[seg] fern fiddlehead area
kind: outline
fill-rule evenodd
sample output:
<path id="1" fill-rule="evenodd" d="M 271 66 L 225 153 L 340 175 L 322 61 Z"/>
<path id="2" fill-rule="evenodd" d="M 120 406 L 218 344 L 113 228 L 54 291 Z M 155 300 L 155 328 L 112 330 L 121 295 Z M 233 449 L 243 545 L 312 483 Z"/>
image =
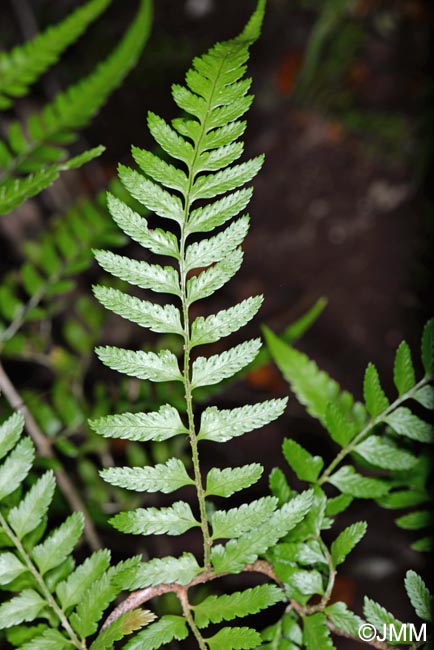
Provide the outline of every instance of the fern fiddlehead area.
<path id="1" fill-rule="evenodd" d="M 431 458 L 434 434 L 429 415 L 434 408 L 434 320 L 424 325 L 418 358 L 404 340 L 396 349 L 391 382 L 370 362 L 363 377 L 360 402 L 292 343 L 314 323 L 327 303 L 322 298 L 279 336 L 264 326 L 265 348 L 258 337 L 231 345 L 229 338 L 258 316 L 264 296 L 255 295 L 210 314 L 208 299 L 230 282 L 240 270 L 251 220 L 246 211 L 254 191 L 250 185 L 263 166 L 264 156 L 244 159 L 245 117 L 252 103 L 251 79 L 246 76 L 250 50 L 261 34 L 266 0 L 260 0 L 241 34 L 196 57 L 181 84 L 171 86 L 178 116 L 169 122 L 151 111 L 146 115 L 153 149 L 131 148 L 134 166 L 121 164 L 108 192 L 74 202 L 66 212 L 51 221 L 39 241 L 26 241 L 20 267 L 5 274 L 0 291 L 0 385 L 5 413 L 0 424 L 0 644 L 23 650 L 157 650 L 164 647 L 209 650 L 338 650 L 357 643 L 384 650 L 407 647 L 413 650 L 430 649 L 433 598 L 420 574 L 423 554 L 432 550 Z M 7 213 L 51 184 L 65 168 L 78 167 L 103 151 L 98 147 L 66 161 L 66 149 L 137 60 L 149 32 L 152 12 L 150 0 L 139 0 L 135 19 L 110 56 L 89 75 L 64 91 L 24 123 L 12 120 L 0 145 L 0 210 Z M 363 546 L 372 524 L 367 503 L 378 513 L 398 511 L 393 524 L 414 537 L 401 581 L 413 622 L 393 613 L 369 593 L 357 603 L 343 591 L 347 557 Z M 89 0 L 59 24 L 0 57 L 0 107 L 8 110 L 110 4 L 108 0 Z M 316 422 L 330 451 L 312 451 L 308 440 L 296 438 L 283 426 L 282 463 L 271 471 L 265 491 L 263 462 L 222 461 L 221 446 L 232 450 L 238 439 L 277 421 L 280 427 L 289 399 L 295 398 Z M 271 372 L 271 359 L 281 373 L 278 397 L 222 409 L 216 393 L 238 378 Z M 46 395 L 30 385 L 17 389 L 8 370 L 15 362 L 39 364 L 53 377 Z M 134 349 L 105 344 L 100 334 L 108 309 L 113 323 L 129 321 L 136 334 Z M 80 271 L 87 271 L 94 255 L 104 279 L 93 287 L 94 298 L 76 291 Z M 94 345 L 103 377 L 115 377 L 116 389 L 88 375 Z M 81 496 L 76 473 L 87 487 L 87 499 Z M 121 253 L 110 250 L 131 243 Z"/>

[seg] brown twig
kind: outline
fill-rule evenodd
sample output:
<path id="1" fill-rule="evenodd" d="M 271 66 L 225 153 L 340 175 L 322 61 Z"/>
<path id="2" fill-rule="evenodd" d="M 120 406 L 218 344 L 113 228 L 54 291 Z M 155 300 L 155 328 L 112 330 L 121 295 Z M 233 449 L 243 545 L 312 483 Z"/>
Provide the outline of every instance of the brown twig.
<path id="1" fill-rule="evenodd" d="M 216 573 L 211 569 L 202 572 L 189 583 L 183 587 L 176 583 L 163 584 L 139 590 L 133 592 L 121 603 L 116 607 L 103 624 L 102 629 L 104 629 L 111 623 L 124 613 L 138 607 L 151 599 L 167 593 L 179 593 L 180 588 L 189 589 L 193 587 L 228 575 L 228 573 Z M 272 566 L 268 562 L 258 559 L 255 563 L 245 566 L 243 571 L 260 573 L 268 576 L 282 588 L 284 586 L 274 572 Z"/>
<path id="2" fill-rule="evenodd" d="M 73 511 L 83 512 L 84 517 L 84 534 L 89 545 L 92 550 L 96 550 L 101 549 L 102 545 L 90 516 L 78 492 L 60 463 L 56 455 L 48 438 L 44 435 L 36 421 L 24 403 L 21 397 L 5 371 L 3 366 L 0 362 L 0 391 L 4 394 L 12 409 L 21 412 L 24 418 L 26 429 L 35 444 L 38 454 L 42 457 L 48 458 L 55 461 L 57 467 L 54 469 L 58 485 L 66 500 Z"/>
<path id="3" fill-rule="evenodd" d="M 108 627 L 111 623 L 127 612 L 137 608 L 152 599 L 168 593 L 174 593 L 180 601 L 184 609 L 188 600 L 187 596 L 189 588 L 227 576 L 228 572 L 216 573 L 211 569 L 203 571 L 186 585 L 180 585 L 176 583 L 163 584 L 138 590 L 132 593 L 121 603 L 117 606 L 104 622 L 101 631 Z M 327 627 L 336 635 L 364 643 L 378 650 L 394 650 L 394 646 L 375 639 L 369 641 L 345 632 L 335 627 L 331 621 L 327 620 Z M 267 576 L 282 588 L 285 586 L 275 573 L 271 564 L 264 560 L 258 560 L 252 564 L 246 565 L 242 572 L 256 572 Z M 304 607 L 294 600 L 289 599 L 289 607 L 294 610 L 301 616 L 309 615 L 315 611 L 319 611 L 317 607 Z"/>

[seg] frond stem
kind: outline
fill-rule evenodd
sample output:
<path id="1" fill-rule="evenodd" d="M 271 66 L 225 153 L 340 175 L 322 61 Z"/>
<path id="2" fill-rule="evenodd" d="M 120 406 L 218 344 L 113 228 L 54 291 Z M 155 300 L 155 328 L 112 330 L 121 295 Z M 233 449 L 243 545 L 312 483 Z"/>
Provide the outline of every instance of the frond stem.
<path id="1" fill-rule="evenodd" d="M 211 554 L 212 538 L 210 533 L 206 508 L 206 497 L 201 475 L 197 436 L 194 421 L 192 391 L 190 377 L 190 353 L 191 349 L 189 315 L 189 305 L 187 295 L 187 272 L 185 262 L 185 256 L 186 242 L 188 234 L 187 227 L 192 201 L 191 194 L 196 174 L 196 164 L 200 151 L 201 142 L 206 132 L 206 117 L 201 124 L 201 130 L 194 148 L 194 156 L 188 172 L 188 185 L 185 195 L 184 213 L 180 236 L 180 254 L 179 265 L 184 337 L 184 350 L 183 381 L 185 389 L 185 397 L 187 409 L 188 425 L 195 481 L 199 506 L 203 541 L 204 563 L 205 569 L 211 569 Z M 206 115 L 210 114 L 216 86 L 215 80 L 209 97 Z"/>
<path id="2" fill-rule="evenodd" d="M 190 604 L 188 598 L 188 588 L 181 588 L 175 592 L 181 604 L 183 614 L 198 643 L 200 650 L 207 650 L 207 645 L 195 623 L 193 616 L 192 616 Z"/>
<path id="3" fill-rule="evenodd" d="M 1 513 L 0 514 L 0 524 L 12 543 L 16 548 L 22 560 L 27 568 L 34 578 L 40 590 L 48 605 L 56 614 L 74 646 L 80 650 L 87 650 L 86 644 L 79 639 L 73 629 L 67 617 L 52 595 L 43 578 L 27 553 L 20 541 L 16 536 Z"/>
<path id="4" fill-rule="evenodd" d="M 189 436 L 192 455 L 192 459 L 194 471 L 194 476 L 200 513 L 200 522 L 203 538 L 204 564 L 206 570 L 211 567 L 210 556 L 212 541 L 209 528 L 206 507 L 205 494 L 200 467 L 197 436 L 195 426 L 193 408 L 193 402 L 190 375 L 190 348 L 191 350 L 189 315 L 186 284 L 187 282 L 187 275 L 185 267 L 185 244 L 186 236 L 183 228 L 181 233 L 180 252 L 180 270 L 181 292 L 184 334 L 184 350 L 183 379 L 187 412 Z"/>
<path id="5" fill-rule="evenodd" d="M 187 592 L 192 587 L 225 577 L 228 573 L 216 573 L 212 569 L 203 571 L 186 585 L 180 585 L 176 583 L 163 584 L 139 590 L 133 592 L 113 610 L 102 626 L 101 630 L 105 629 L 123 614 L 139 607 L 152 599 L 168 593 L 175 593 L 179 599 L 180 592 Z M 257 560 L 252 564 L 246 565 L 241 573 L 248 572 L 258 573 L 266 576 L 284 590 L 284 584 L 277 576 L 271 564 L 264 560 Z M 375 639 L 367 641 L 336 628 L 332 622 L 327 617 L 327 626 L 335 635 L 351 639 L 380 650 L 393 650 L 397 647 Z M 301 617 L 320 611 L 319 606 L 303 606 L 295 600 L 288 599 L 287 611 L 291 608 Z"/>

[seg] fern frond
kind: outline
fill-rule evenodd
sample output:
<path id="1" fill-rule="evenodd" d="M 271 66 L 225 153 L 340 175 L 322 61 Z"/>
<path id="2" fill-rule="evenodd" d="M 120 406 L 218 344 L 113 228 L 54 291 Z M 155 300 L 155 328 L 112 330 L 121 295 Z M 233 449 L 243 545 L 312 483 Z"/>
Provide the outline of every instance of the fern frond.
<path id="1" fill-rule="evenodd" d="M 3 590 L 13 596 L 0 604 L 0 631 L 14 626 L 17 640 L 21 629 L 26 631 L 25 639 L 12 644 L 21 648 L 45 650 L 49 648 L 86 648 L 86 639 L 94 633 L 104 612 L 119 592 L 115 579 L 123 566 L 111 567 L 109 551 L 96 552 L 76 568 L 72 554 L 83 531 L 83 515 L 77 512 L 68 517 L 65 522 L 53 530 L 49 535 L 45 535 L 46 514 L 54 496 L 55 482 L 53 471 L 48 471 L 38 479 L 29 490 L 25 490 L 24 483 L 32 467 L 34 452 L 32 441 L 22 435 L 24 422 L 21 415 L 13 414 L 0 428 L 0 457 L 4 458 L 0 468 L 0 498 L 1 502 L 0 525 L 0 581 Z M 121 637 L 153 620 L 153 616 L 149 613 L 136 619 L 137 627 L 126 626 Z M 39 622 L 32 628 L 25 624 L 33 622 Z"/>
<path id="2" fill-rule="evenodd" d="M 174 502 L 172 506 L 165 508 L 150 508 L 120 513 L 111 519 L 111 523 L 116 529 L 128 534 L 144 535 L 161 534 L 180 535 L 199 524 L 194 517 L 190 507 L 185 501 Z"/>
<path id="3" fill-rule="evenodd" d="M 145 648 L 148 650 L 157 650 L 163 646 L 175 640 L 184 640 L 188 635 L 188 631 L 187 624 L 184 618 L 180 616 L 165 615 L 146 629 L 138 634 L 124 646 L 124 650 L 141 650 Z"/>
<path id="4" fill-rule="evenodd" d="M 140 7 L 133 23 L 113 53 L 88 76 L 55 97 L 53 101 L 44 108 L 40 114 L 32 114 L 23 129 L 17 121 L 11 125 L 7 144 L 14 155 L 5 167 L 5 174 L 9 176 L 15 173 L 28 173 L 46 163 L 63 158 L 65 154 L 63 145 L 76 139 L 78 130 L 88 123 L 106 101 L 111 92 L 117 88 L 131 68 L 135 65 L 149 34 L 151 19 L 151 0 L 140 0 Z"/>
<path id="5" fill-rule="evenodd" d="M 32 84 L 58 60 L 62 52 L 70 45 L 75 42 L 93 21 L 107 8 L 111 0 L 90 0 L 84 6 L 80 7 L 60 23 L 50 27 L 27 43 L 15 47 L 9 52 L 1 52 L 0 57 L 0 109 L 9 108 L 12 104 L 11 98 L 16 98 L 25 95 Z"/>
<path id="6" fill-rule="evenodd" d="M 85 152 L 60 164 L 45 166 L 40 165 L 38 170 L 28 176 L 21 178 L 8 178 L 0 182 L 0 215 L 4 215 L 10 212 L 30 198 L 38 194 L 51 185 L 59 176 L 62 171 L 74 169 L 83 165 L 101 154 L 104 150 L 103 146 L 85 151 Z"/>
<path id="7" fill-rule="evenodd" d="M 260 464 L 254 463 L 249 465 L 245 465 L 240 467 L 220 469 L 214 468 L 208 472 L 206 483 L 206 495 L 212 495 L 226 497 L 232 496 L 236 492 L 247 488 L 256 483 L 263 473 L 263 468 Z"/>
<path id="8" fill-rule="evenodd" d="M 207 644 L 211 650 L 247 650 L 257 648 L 261 642 L 261 638 L 258 632 L 252 628 L 242 627 L 224 627 L 217 632 L 214 636 L 206 639 Z"/>
<path id="9" fill-rule="evenodd" d="M 122 588 L 132 590 L 152 586 L 176 582 L 181 585 L 185 585 L 192 581 L 201 571 L 201 568 L 197 562 L 196 558 L 190 553 L 184 553 L 181 557 L 177 558 L 171 556 L 167 556 L 163 558 L 157 558 L 141 564 L 122 578 L 121 583 Z"/>
<path id="10" fill-rule="evenodd" d="M 269 519 L 276 509 L 278 500 L 273 497 L 264 497 L 258 500 L 227 511 L 215 511 L 211 517 L 211 522 L 213 535 L 213 539 L 231 539 L 239 537 L 249 530 L 258 526 L 266 520 Z"/>
<path id="11" fill-rule="evenodd" d="M 200 432 L 195 427 L 192 392 L 204 386 L 215 385 L 239 372 L 253 361 L 262 346 L 259 339 L 250 340 L 215 355 L 191 357 L 192 348 L 227 337 L 255 317 L 263 298 L 259 295 L 205 318 L 200 315 L 190 324 L 190 305 L 210 296 L 232 279 L 242 263 L 242 243 L 250 224 L 246 214 L 231 224 L 224 225 L 246 208 L 253 191 L 246 186 L 264 164 L 262 155 L 234 165 L 244 150 L 238 139 L 246 127 L 241 118 L 250 106 L 253 97 L 247 95 L 251 81 L 243 78 L 251 44 L 259 34 L 264 8 L 262 0 L 241 36 L 216 46 L 195 61 L 186 76 L 186 86 L 173 86 L 173 97 L 179 108 L 191 116 L 167 122 L 153 113 L 148 113 L 148 126 L 152 136 L 167 155 L 167 160 L 160 160 L 154 153 L 133 147 L 132 155 L 140 170 L 119 165 L 119 177 L 130 195 L 147 209 L 171 223 L 179 235 L 175 238 L 168 230 L 150 230 L 146 221 L 120 201 L 109 197 L 109 207 L 117 224 L 151 253 L 170 256 L 178 266 L 164 267 L 99 251 L 95 255 L 103 268 L 131 285 L 173 295 L 179 306 L 155 304 L 115 289 L 95 288 L 95 295 L 102 304 L 115 313 L 153 331 L 181 336 L 184 354 L 181 362 L 167 349 L 158 353 L 99 347 L 96 352 L 105 365 L 139 379 L 157 381 L 179 380 L 185 389 L 185 424 L 169 410 L 169 423 L 164 413 L 112 415 L 90 424 L 103 435 L 141 440 L 158 439 L 161 429 L 165 437 L 188 432 L 195 477 L 190 477 L 182 463 L 174 459 L 154 467 L 115 468 L 104 471 L 102 476 L 111 483 L 132 490 L 171 492 L 194 483 L 198 502 L 198 518 L 184 500 L 163 508 L 141 508 L 116 515 L 111 523 L 124 533 L 178 535 L 200 525 L 204 549 L 203 568 L 192 554 L 151 560 L 124 578 L 122 585 L 130 590 L 172 583 L 187 585 L 204 570 L 206 574 L 240 572 L 306 517 L 314 496 L 306 492 L 277 510 L 277 499 L 270 497 L 231 510 L 208 513 L 206 501 L 210 495 L 226 497 L 257 482 L 263 470 L 259 464 L 223 469 L 211 468 L 203 485 L 198 445 L 204 440 L 223 442 L 268 424 L 282 414 L 287 400 L 275 400 L 222 412 L 211 406 L 202 415 Z M 190 608 L 182 598 L 183 612 L 201 648 L 254 648 L 261 641 L 258 633 L 248 628 L 224 628 L 208 639 L 203 639 L 186 611 Z M 148 648 L 157 638 L 172 640 L 172 624 L 157 622 L 139 637 Z M 216 538 L 230 539 L 226 545 L 212 546 Z M 207 239 L 205 234 L 225 225 L 224 229 Z M 200 232 L 200 240 L 190 244 L 189 236 Z M 252 611 L 263 607 L 256 597 Z M 128 647 L 138 647 L 134 640 Z"/>
<path id="12" fill-rule="evenodd" d="M 187 434 L 188 431 L 183 424 L 177 410 L 173 406 L 167 405 L 163 405 L 158 412 L 144 413 L 126 413 L 118 415 L 107 416 L 96 420 L 92 420 L 88 423 L 98 434 L 106 437 L 110 437 L 140 441 L 154 440 L 161 441 L 181 434 Z"/>
<path id="13" fill-rule="evenodd" d="M 236 592 L 230 595 L 216 596 L 210 596 L 194 607 L 194 611 L 195 621 L 199 628 L 207 627 L 211 623 L 218 623 L 222 621 L 227 621 L 257 613 L 261 610 L 284 600 L 284 595 L 280 589 L 274 585 L 262 585 L 240 592 Z"/>
<path id="14" fill-rule="evenodd" d="M 230 540 L 225 547 L 218 545 L 213 548 L 211 556 L 212 563 L 217 572 L 239 573 L 245 565 L 254 562 L 260 554 L 263 554 L 281 538 L 285 535 L 303 519 L 311 507 L 313 496 L 312 492 L 307 491 L 297 496 L 274 513 L 266 521 L 238 539 Z"/>
<path id="15" fill-rule="evenodd" d="M 278 418 L 283 412 L 287 403 L 286 399 L 278 399 L 228 410 L 219 410 L 215 407 L 210 407 L 205 410 L 201 417 L 201 423 L 198 438 L 200 440 L 210 440 L 218 442 L 224 442 L 245 433 L 261 427 Z"/>
<path id="16" fill-rule="evenodd" d="M 154 492 L 159 491 L 165 493 L 170 493 L 178 489 L 187 485 L 194 485 L 194 481 L 190 478 L 184 465 L 180 459 L 172 458 L 165 463 L 159 464 L 153 467 L 115 468 L 109 468 L 101 472 L 101 475 L 105 480 L 114 485 L 140 492 Z"/>
<path id="17" fill-rule="evenodd" d="M 364 419 L 360 413 L 360 405 L 355 403 L 354 398 L 346 391 L 341 391 L 340 386 L 304 354 L 284 342 L 276 336 L 268 328 L 264 328 L 264 333 L 270 353 L 300 402 L 306 407 L 309 414 L 318 419 L 323 425 L 327 426 L 327 410 L 330 403 L 336 404 L 341 410 L 345 419 L 350 422 L 354 420 L 363 423 Z"/>

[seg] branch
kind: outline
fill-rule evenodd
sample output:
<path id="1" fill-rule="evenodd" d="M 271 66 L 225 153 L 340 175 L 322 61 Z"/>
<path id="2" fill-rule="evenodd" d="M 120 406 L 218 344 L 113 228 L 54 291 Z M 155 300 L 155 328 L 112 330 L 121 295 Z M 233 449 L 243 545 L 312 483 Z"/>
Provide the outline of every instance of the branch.
<path id="1" fill-rule="evenodd" d="M 32 439 L 40 456 L 54 460 L 56 464 L 55 472 L 59 488 L 63 494 L 72 511 L 78 511 L 83 513 L 85 519 L 84 528 L 84 534 L 89 545 L 92 550 L 96 550 L 101 549 L 102 545 L 90 516 L 77 490 L 62 466 L 54 451 L 50 442 L 41 430 L 35 419 L 26 406 L 4 369 L 3 365 L 0 362 L 0 390 L 5 396 L 12 409 L 21 412 L 24 418 L 27 431 L 29 435 Z"/>
<path id="2" fill-rule="evenodd" d="M 226 572 L 216 573 L 211 569 L 206 569 L 186 585 L 180 585 L 176 583 L 164 584 L 146 588 L 133 592 L 113 610 L 102 625 L 100 632 L 107 628 L 111 623 L 127 612 L 137 608 L 152 599 L 168 593 L 175 593 L 183 606 L 188 602 L 187 593 L 190 588 L 230 575 Z M 333 634 L 366 644 L 378 650 L 394 650 L 395 646 L 375 639 L 371 640 L 365 640 L 336 628 L 332 622 L 327 619 L 327 626 Z M 241 573 L 250 572 L 260 573 L 267 576 L 283 589 L 284 585 L 275 573 L 271 564 L 264 560 L 258 560 L 251 564 L 246 565 Z M 290 607 L 301 616 L 308 615 L 319 609 L 316 607 L 305 607 L 296 601 L 288 599 Z"/>
<path id="3" fill-rule="evenodd" d="M 123 614 L 138 607 L 151 599 L 167 593 L 174 593 L 178 594 L 182 589 L 187 590 L 195 586 L 229 575 L 227 572 L 219 573 L 215 573 L 212 568 L 204 571 L 194 578 L 191 582 L 184 586 L 174 583 L 164 584 L 146 588 L 132 592 L 125 600 L 116 607 L 103 624 L 102 631 Z M 274 572 L 271 564 L 263 560 L 256 560 L 258 561 L 244 567 L 243 572 L 253 572 L 260 573 L 269 577 L 282 588 L 283 584 Z M 300 605 L 296 602 L 293 608 L 300 610 Z"/>

